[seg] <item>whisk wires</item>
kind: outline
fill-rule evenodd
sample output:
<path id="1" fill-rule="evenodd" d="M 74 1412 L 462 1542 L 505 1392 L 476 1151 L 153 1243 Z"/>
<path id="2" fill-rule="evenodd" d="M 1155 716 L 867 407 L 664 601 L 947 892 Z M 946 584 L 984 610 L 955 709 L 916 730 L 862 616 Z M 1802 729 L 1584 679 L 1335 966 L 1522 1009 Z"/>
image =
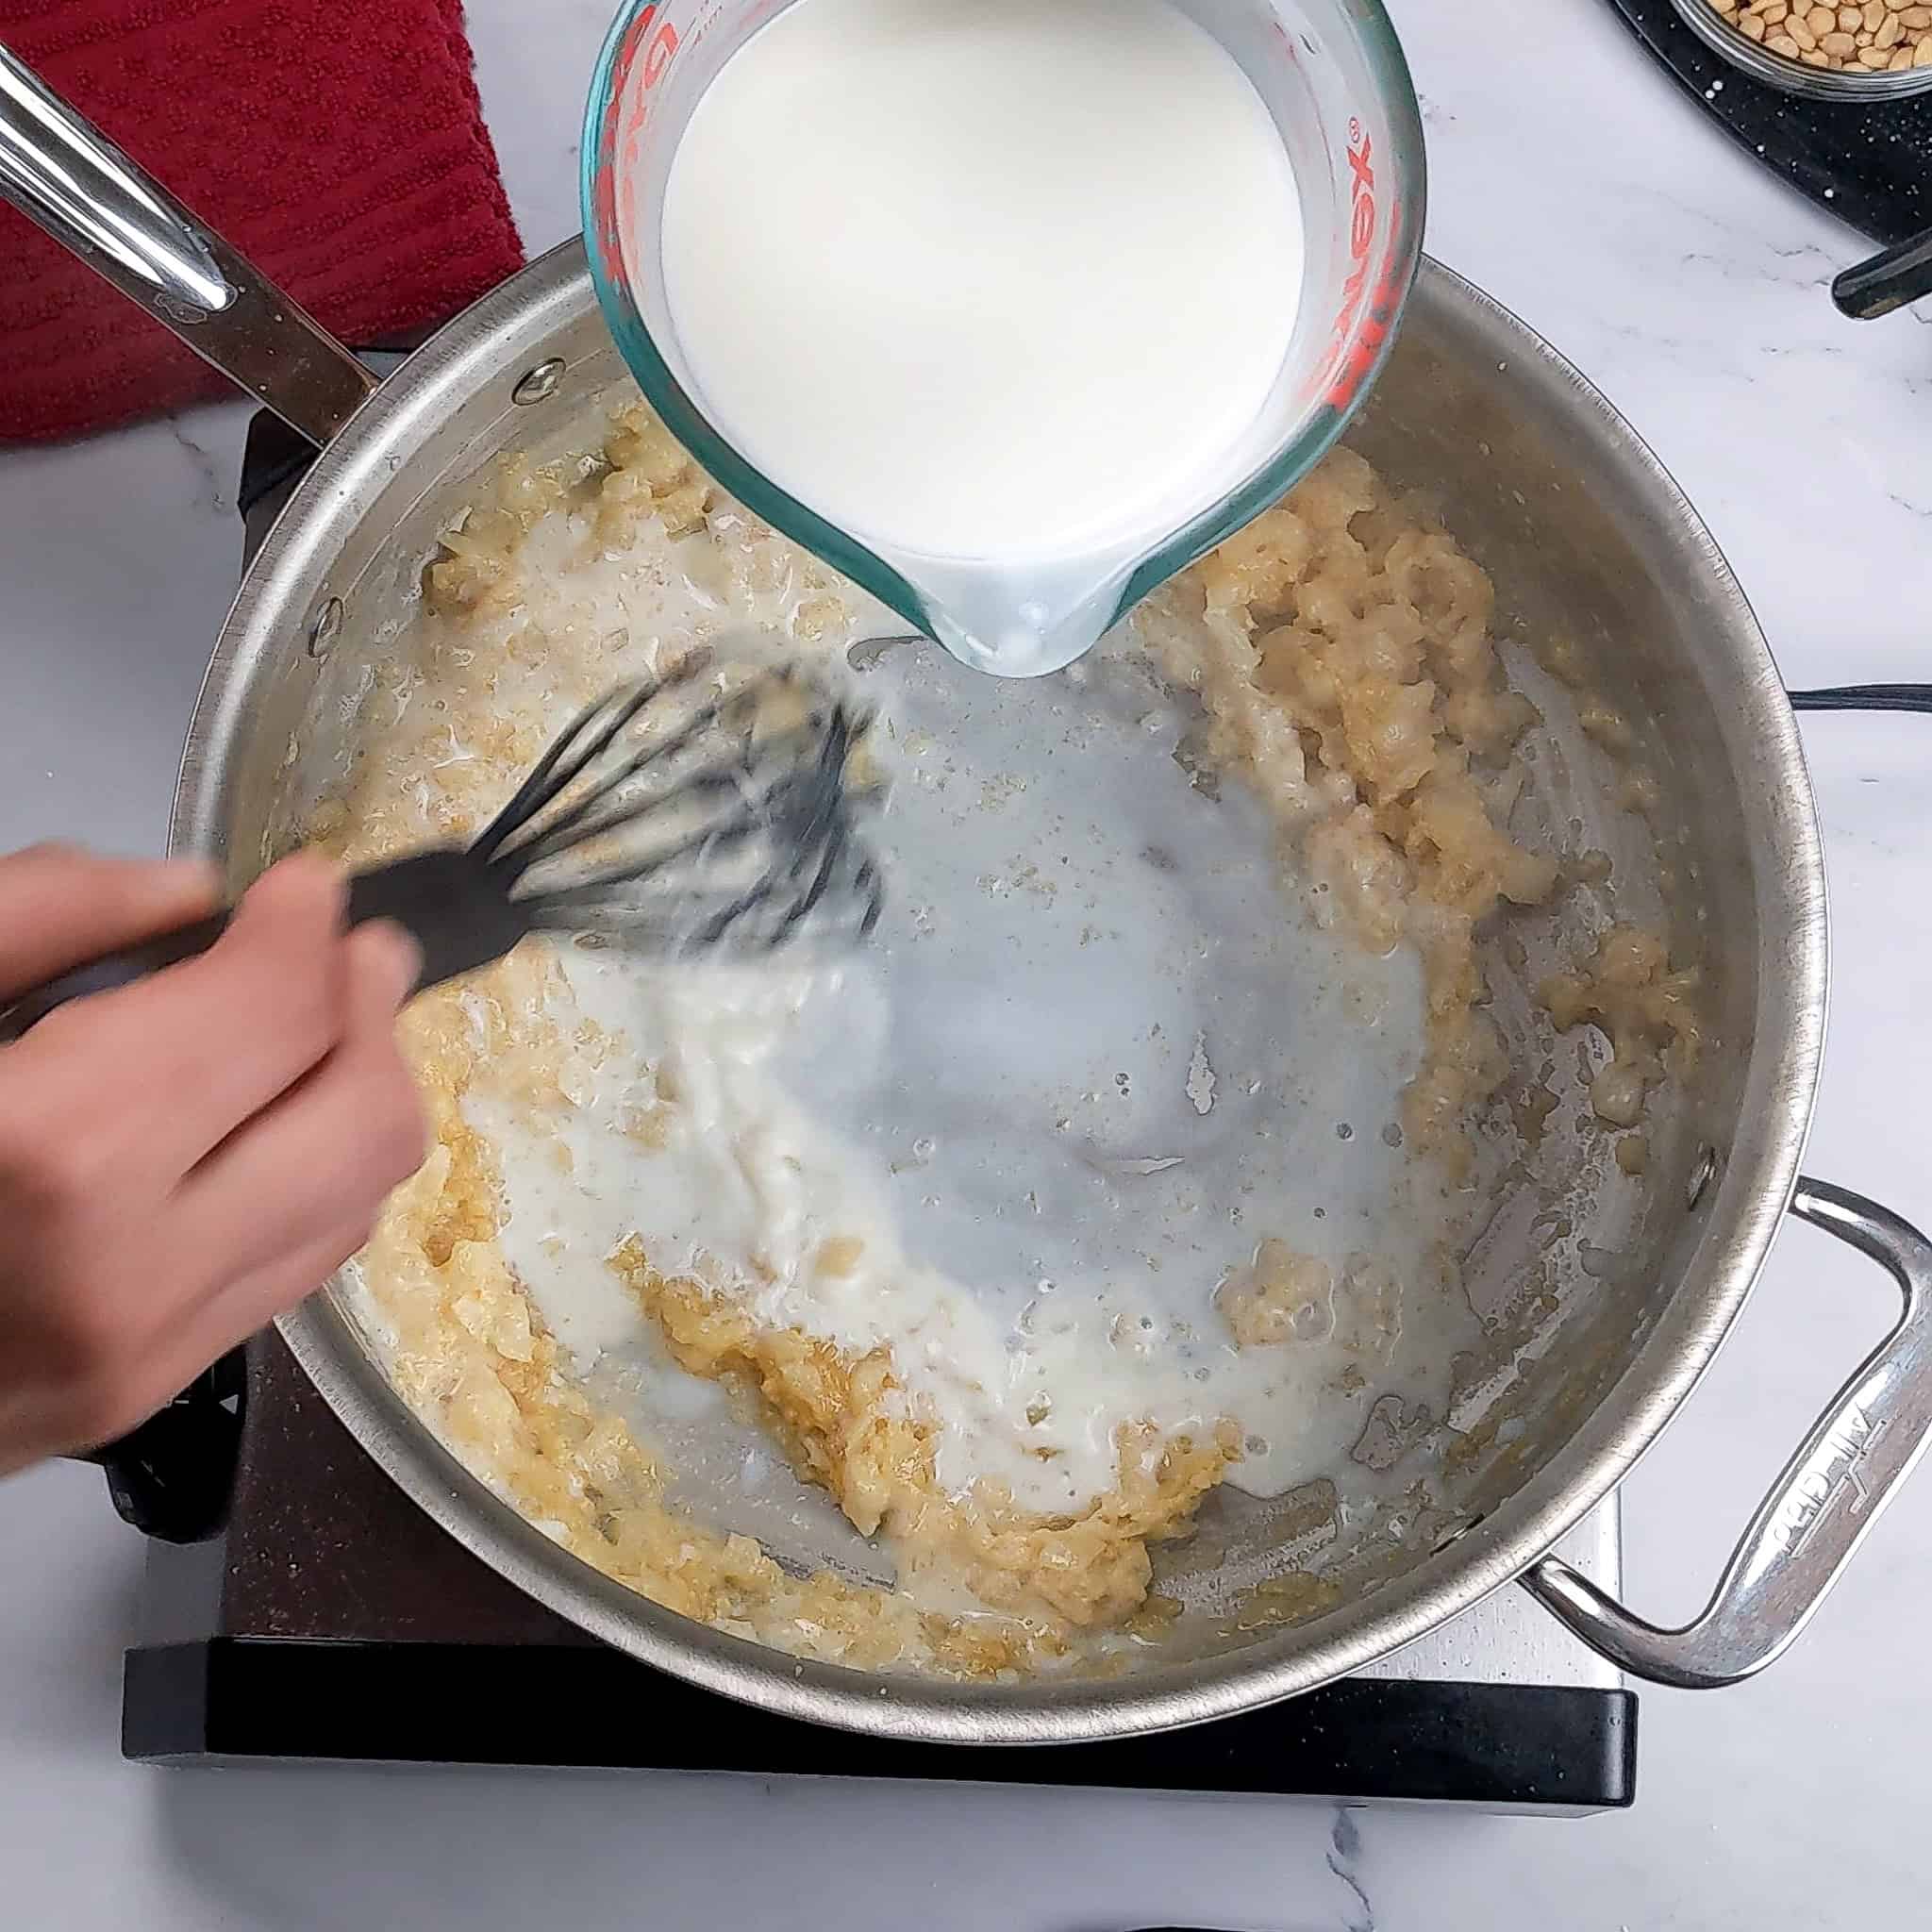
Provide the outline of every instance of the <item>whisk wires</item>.
<path id="1" fill-rule="evenodd" d="M 857 831 L 847 772 L 870 722 L 789 669 L 765 672 L 735 689 L 708 692 L 701 683 L 709 662 L 701 656 L 666 675 L 627 685 L 589 706 L 557 740 L 472 847 L 502 882 L 517 912 L 533 927 L 601 934 L 676 951 L 731 943 L 760 949 L 775 946 L 808 929 L 857 939 L 872 932 L 883 903 L 878 872 Z"/>

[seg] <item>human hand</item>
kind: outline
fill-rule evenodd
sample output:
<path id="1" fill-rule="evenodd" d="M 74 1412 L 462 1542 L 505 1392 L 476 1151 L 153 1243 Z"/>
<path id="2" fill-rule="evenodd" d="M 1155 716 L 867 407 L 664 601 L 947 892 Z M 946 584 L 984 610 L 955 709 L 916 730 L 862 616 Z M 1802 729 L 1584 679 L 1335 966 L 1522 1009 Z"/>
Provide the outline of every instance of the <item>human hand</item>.
<path id="1" fill-rule="evenodd" d="M 62 1006 L 0 1052 L 0 1473 L 123 1435 L 240 1341 L 312 1291 L 364 1242 L 385 1195 L 419 1165 L 425 1146 L 417 1093 L 394 1043 L 394 1016 L 415 984 L 421 958 L 407 934 L 381 923 L 343 932 L 343 883 L 337 868 L 308 854 L 275 866 L 244 897 L 227 931 L 208 952 L 132 985 Z M 215 908 L 214 879 L 204 866 L 114 861 L 48 845 L 0 858 L 0 1002 L 81 962 L 188 924 Z"/>

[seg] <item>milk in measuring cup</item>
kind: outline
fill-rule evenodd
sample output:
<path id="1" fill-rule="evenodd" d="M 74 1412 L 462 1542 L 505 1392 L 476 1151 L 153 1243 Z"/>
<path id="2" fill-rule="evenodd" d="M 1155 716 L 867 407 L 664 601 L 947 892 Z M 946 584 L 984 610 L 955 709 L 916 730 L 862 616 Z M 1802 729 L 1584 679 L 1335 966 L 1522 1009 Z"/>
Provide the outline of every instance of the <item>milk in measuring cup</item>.
<path id="1" fill-rule="evenodd" d="M 791 496 L 863 542 L 914 585 L 948 647 L 991 671 L 1027 675 L 1059 668 L 1103 628 L 1132 566 L 1267 460 L 1279 429 L 1264 417 L 1282 374 L 1304 286 L 1304 218 L 1294 173 L 1274 120 L 1241 68 L 1218 42 L 1165 0 L 799 0 L 752 35 L 702 94 L 673 155 L 662 205 L 662 290 L 699 408 L 745 458 Z"/>

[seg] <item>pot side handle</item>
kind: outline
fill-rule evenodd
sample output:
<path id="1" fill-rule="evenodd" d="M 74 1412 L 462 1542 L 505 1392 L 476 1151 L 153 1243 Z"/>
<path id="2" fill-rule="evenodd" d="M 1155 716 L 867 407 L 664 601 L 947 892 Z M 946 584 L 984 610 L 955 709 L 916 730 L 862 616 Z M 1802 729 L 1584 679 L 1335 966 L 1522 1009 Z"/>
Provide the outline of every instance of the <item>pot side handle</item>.
<path id="1" fill-rule="evenodd" d="M 1639 1677 L 1680 1688 L 1709 1689 L 1739 1682 L 1774 1660 L 1799 1635 L 1853 1556 L 1890 1498 L 1922 1456 L 1932 1429 L 1932 1242 L 1904 1220 L 1870 1200 L 1829 1184 L 1800 1178 L 1790 1211 L 1859 1248 L 1891 1274 L 1905 1299 L 1900 1322 L 1843 1387 L 1774 1485 L 1746 1529 L 1703 1612 L 1682 1628 L 1664 1629 L 1639 1618 L 1558 1559 L 1545 1557 L 1524 1574 L 1524 1586 L 1586 1644 Z"/>
<path id="2" fill-rule="evenodd" d="M 319 447 L 327 442 L 378 383 L 365 367 L 291 299 L 197 219 L 0 45 L 0 195 L 174 333 L 205 359 Z"/>

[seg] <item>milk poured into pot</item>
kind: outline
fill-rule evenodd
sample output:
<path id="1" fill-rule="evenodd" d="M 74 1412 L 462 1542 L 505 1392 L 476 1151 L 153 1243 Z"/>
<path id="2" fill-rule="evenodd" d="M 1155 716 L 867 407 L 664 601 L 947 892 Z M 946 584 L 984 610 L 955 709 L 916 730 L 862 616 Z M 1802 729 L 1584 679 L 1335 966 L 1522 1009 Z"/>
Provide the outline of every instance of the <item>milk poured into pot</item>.
<path id="1" fill-rule="evenodd" d="M 437 1135 L 429 1162 L 390 1203 L 361 1266 L 361 1321 L 404 1394 L 463 1458 L 575 1553 L 685 1614 L 818 1656 L 980 1675 L 1108 1656 L 1170 1618 L 1223 1614 L 1222 1537 L 1277 1507 L 1293 1537 L 1268 1535 L 1225 1586 L 1271 1590 L 1262 1620 L 1332 1598 L 1305 1535 L 1397 1542 L 1441 1528 L 1430 1474 L 1490 1402 L 1477 1373 L 1539 1280 L 1490 1277 L 1478 1248 L 1488 1212 L 1544 1213 L 1498 1107 L 1506 1082 L 1566 1077 L 1474 953 L 1476 917 L 1545 904 L 1562 881 L 1557 856 L 1512 834 L 1539 711 L 1505 680 L 1484 574 L 1357 458 L 1339 452 L 1246 534 L 1142 606 L 1132 627 L 1049 683 L 980 678 L 925 646 L 880 649 L 884 614 L 722 496 L 642 408 L 625 408 L 593 458 L 509 464 L 427 570 L 425 625 L 384 658 L 358 709 L 364 750 L 347 790 L 306 824 L 355 862 L 470 828 L 495 808 L 565 712 L 611 680 L 694 646 L 801 656 L 876 707 L 891 919 L 858 959 L 675 974 L 600 949 L 525 947 L 473 983 L 425 994 L 405 1017 Z M 1619 1063 L 1669 1078 L 1684 1001 L 1657 946 L 1621 927 L 1551 986 L 1565 1013 L 1612 1008 Z M 1382 822 L 1368 796 L 1393 781 L 1414 796 Z"/>
<path id="2" fill-rule="evenodd" d="M 586 1357 L 636 1335 L 636 1305 L 603 1261 L 634 1235 L 658 1269 L 747 1294 L 761 1325 L 824 1336 L 854 1356 L 889 1349 L 908 1399 L 940 1418 L 939 1481 L 959 1494 L 989 1477 L 1033 1510 L 1075 1511 L 1113 1486 L 1123 1428 L 1209 1436 L 1224 1415 L 1250 1424 L 1236 1482 L 1273 1495 L 1345 1458 L 1369 1407 L 1331 1393 L 1353 1367 L 1440 1415 L 1452 1355 L 1470 1339 L 1466 1304 L 1376 1307 L 1377 1285 L 1424 1281 L 1442 1219 L 1432 1174 L 1409 1162 L 1392 1124 L 1419 1061 L 1421 977 L 1410 955 L 1374 959 L 1280 891 L 1274 828 L 1260 803 L 1237 787 L 1205 797 L 1174 757 L 1184 716 L 1135 650 L 1108 642 L 1062 677 L 1021 687 L 974 676 L 927 644 L 883 650 L 859 688 L 890 719 L 876 754 L 893 795 L 873 836 L 893 890 L 875 938 L 853 958 L 653 974 L 609 952 L 566 951 L 557 1012 L 642 1046 L 652 1071 L 623 1051 L 581 1070 L 578 1110 L 536 1134 L 508 1108 L 473 1098 L 471 1117 L 503 1153 L 506 1255 L 564 1339 Z M 1235 1347 L 1216 1291 L 1288 1228 L 1305 1266 L 1295 1346 Z M 678 1105 L 642 1141 L 621 1124 L 655 1077 Z"/>
<path id="3" fill-rule="evenodd" d="M 672 160 L 661 219 L 663 289 L 700 406 L 742 455 L 783 490 L 867 545 L 915 586 L 947 645 L 985 670 L 1032 675 L 1067 663 L 1099 635 L 1134 564 L 1255 471 L 1272 452 L 1267 408 L 1281 377 L 1303 291 L 1302 199 L 1278 131 L 1251 83 L 1223 46 L 1165 0 L 1002 0 L 964 9 L 942 0 L 806 0 L 783 11 L 731 58 L 698 104 Z"/>

